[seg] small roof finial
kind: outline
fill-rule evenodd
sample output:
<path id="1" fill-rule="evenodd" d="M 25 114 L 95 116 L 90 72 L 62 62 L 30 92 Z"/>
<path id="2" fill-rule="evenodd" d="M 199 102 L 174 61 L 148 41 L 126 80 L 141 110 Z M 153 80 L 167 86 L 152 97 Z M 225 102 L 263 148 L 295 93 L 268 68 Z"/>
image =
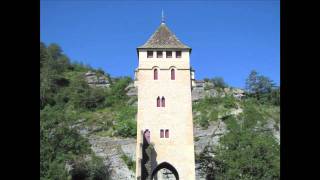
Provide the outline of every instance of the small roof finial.
<path id="1" fill-rule="evenodd" d="M 164 24 L 165 22 L 164 13 L 162 8 L 162 18 L 161 23 Z"/>

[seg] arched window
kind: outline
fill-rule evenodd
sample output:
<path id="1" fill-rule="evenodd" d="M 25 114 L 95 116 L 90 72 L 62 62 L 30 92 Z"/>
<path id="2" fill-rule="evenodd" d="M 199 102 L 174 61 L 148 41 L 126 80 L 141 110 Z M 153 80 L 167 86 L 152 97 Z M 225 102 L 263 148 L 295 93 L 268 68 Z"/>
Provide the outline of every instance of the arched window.
<path id="1" fill-rule="evenodd" d="M 165 138 L 169 138 L 169 130 L 167 128 L 165 131 Z"/>
<path id="2" fill-rule="evenodd" d="M 165 107 L 165 99 L 166 98 L 162 97 L 161 102 L 161 106 L 164 107 Z"/>
<path id="3" fill-rule="evenodd" d="M 156 101 L 157 107 L 160 107 L 160 97 L 158 95 L 157 99 L 157 103 Z"/>
<path id="4" fill-rule="evenodd" d="M 173 69 L 171 69 L 171 80 L 175 80 L 175 70 Z"/>
<path id="5" fill-rule="evenodd" d="M 164 138 L 164 130 L 162 128 L 160 131 L 160 138 Z"/>
<path id="6" fill-rule="evenodd" d="M 156 69 L 154 69 L 154 80 L 157 80 L 158 78 L 158 70 Z"/>

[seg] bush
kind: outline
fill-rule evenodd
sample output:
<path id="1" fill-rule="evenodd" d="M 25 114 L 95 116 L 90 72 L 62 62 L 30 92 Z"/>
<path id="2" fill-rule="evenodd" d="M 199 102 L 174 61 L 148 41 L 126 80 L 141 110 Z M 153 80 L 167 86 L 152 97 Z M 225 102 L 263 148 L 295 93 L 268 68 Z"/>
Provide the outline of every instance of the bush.
<path id="1" fill-rule="evenodd" d="M 136 168 L 136 162 L 134 161 L 129 157 L 125 154 L 123 153 L 121 157 L 122 160 L 123 158 L 123 160 L 126 164 L 128 168 L 134 172 L 135 172 Z"/>
<path id="2" fill-rule="evenodd" d="M 83 109 L 92 110 L 98 108 L 104 107 L 104 103 L 106 94 L 103 89 L 97 88 L 91 88 L 87 83 L 82 76 L 78 76 L 75 81 L 72 82 L 69 91 L 71 101 L 74 105 L 76 108 Z"/>
<path id="3" fill-rule="evenodd" d="M 222 77 L 216 77 L 209 80 L 214 84 L 214 87 L 221 89 L 223 89 L 229 87 Z"/>
<path id="4" fill-rule="evenodd" d="M 238 107 L 236 101 L 236 99 L 232 96 L 225 96 L 223 99 L 223 103 L 225 108 L 229 109 L 232 108 L 236 109 Z"/>
<path id="5" fill-rule="evenodd" d="M 263 131 L 263 123 L 259 123 L 261 120 L 261 114 L 252 106 L 247 106 L 244 110 L 243 115 L 237 119 L 235 117 L 231 116 L 225 119 L 228 131 L 225 135 L 221 137 L 219 145 L 214 149 L 211 147 L 206 147 L 199 157 L 200 169 L 201 173 L 208 179 L 279 179 L 280 175 L 280 156 L 279 145 L 270 131 Z"/>
<path id="6" fill-rule="evenodd" d="M 76 130 L 70 127 L 72 121 L 66 118 L 63 108 L 55 106 L 54 107 L 46 106 L 40 113 L 40 178 L 46 178 L 53 179 L 57 176 L 59 180 L 59 174 L 63 175 L 63 170 L 65 163 L 65 161 L 81 155 L 91 153 L 90 145 L 87 139 L 83 138 Z"/>
<path id="7" fill-rule="evenodd" d="M 205 90 L 209 90 L 214 88 L 214 86 L 207 84 L 205 84 L 204 89 Z"/>
<path id="8" fill-rule="evenodd" d="M 40 177 L 41 180 L 71 180 L 71 178 L 65 168 L 65 164 L 62 162 L 54 161 L 50 163 L 49 164 L 46 176 L 44 177 Z"/>
<path id="9" fill-rule="evenodd" d="M 135 107 L 128 105 L 124 105 L 124 106 L 117 108 L 116 112 L 114 130 L 115 130 L 115 134 L 116 136 L 127 137 L 136 137 L 136 130 L 137 132 L 136 125 L 136 115 L 137 111 L 136 107 Z"/>
<path id="10" fill-rule="evenodd" d="M 123 77 L 125 78 L 120 78 L 115 81 L 110 87 L 110 89 L 107 93 L 107 97 L 105 101 L 106 106 L 121 106 L 125 104 L 128 99 L 128 97 L 126 94 L 126 88 L 129 84 L 132 81 L 130 77 Z"/>
<path id="11" fill-rule="evenodd" d="M 204 128 L 208 128 L 209 124 L 208 118 L 207 118 L 203 115 L 199 117 L 199 125 Z"/>
<path id="12" fill-rule="evenodd" d="M 95 156 L 92 156 L 90 161 L 85 160 L 83 159 L 79 159 L 73 162 L 73 168 L 71 171 L 72 179 L 77 180 L 106 180 L 110 179 L 110 176 L 108 168 L 110 168 L 104 164 L 102 160 L 102 159 Z"/>

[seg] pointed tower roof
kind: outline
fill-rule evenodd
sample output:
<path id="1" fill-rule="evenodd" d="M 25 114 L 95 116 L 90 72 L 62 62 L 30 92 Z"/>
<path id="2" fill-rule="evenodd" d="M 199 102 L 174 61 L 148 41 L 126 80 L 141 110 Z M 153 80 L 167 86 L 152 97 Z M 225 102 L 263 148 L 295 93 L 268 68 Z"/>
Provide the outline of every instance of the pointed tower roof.
<path id="1" fill-rule="evenodd" d="M 154 33 L 144 45 L 138 47 L 137 49 L 157 49 L 164 48 L 183 49 L 187 49 L 191 50 L 191 48 L 181 42 L 169 29 L 164 22 L 164 20 L 162 20 L 162 23 Z"/>

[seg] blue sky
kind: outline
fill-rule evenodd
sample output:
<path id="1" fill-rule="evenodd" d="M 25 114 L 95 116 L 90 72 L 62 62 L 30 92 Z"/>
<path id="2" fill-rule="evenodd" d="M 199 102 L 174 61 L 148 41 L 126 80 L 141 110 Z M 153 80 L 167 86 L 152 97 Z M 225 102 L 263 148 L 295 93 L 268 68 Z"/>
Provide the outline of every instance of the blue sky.
<path id="1" fill-rule="evenodd" d="M 107 1 L 97 0 L 93 1 L 79 0 L 40 0 L 40 40 L 46 44 L 55 43 L 59 44 L 70 59 L 82 62 L 96 68 L 100 67 L 113 76 L 129 76 L 133 77 L 134 71 L 138 64 L 136 48 L 146 42 L 161 23 L 161 10 L 164 10 L 167 25 L 182 42 L 192 47 L 191 64 L 195 71 L 196 79 L 210 78 L 217 76 L 223 77 L 228 84 L 237 87 L 244 87 L 245 80 L 253 68 L 261 74 L 269 77 L 279 85 L 280 81 L 280 4 L 279 0 L 265 0 L 203 1 L 123 1 Z"/>

